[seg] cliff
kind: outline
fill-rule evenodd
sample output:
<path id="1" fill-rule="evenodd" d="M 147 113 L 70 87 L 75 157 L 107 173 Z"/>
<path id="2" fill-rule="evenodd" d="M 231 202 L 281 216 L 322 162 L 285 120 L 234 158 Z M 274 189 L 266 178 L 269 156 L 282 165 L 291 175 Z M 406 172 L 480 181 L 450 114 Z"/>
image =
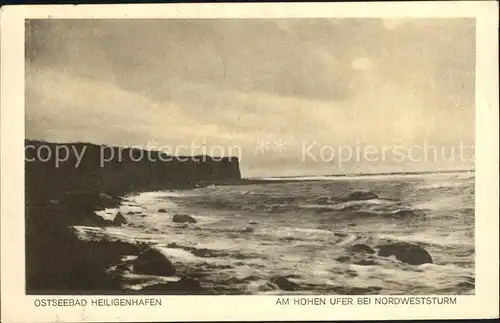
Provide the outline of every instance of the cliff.
<path id="1" fill-rule="evenodd" d="M 174 158 L 156 151 L 148 151 L 118 147 L 110 147 L 84 143 L 53 143 L 25 140 L 25 244 L 26 293 L 31 294 L 115 294 L 120 292 L 121 284 L 105 273 L 108 268 L 122 259 L 123 255 L 138 254 L 140 246 L 118 241 L 82 241 L 75 233 L 71 226 L 80 225 L 98 227 L 117 225 L 115 221 L 109 222 L 93 212 L 108 207 L 116 207 L 122 201 L 118 197 L 128 193 L 175 188 L 187 188 L 214 183 L 222 183 L 227 184 L 241 181 L 238 158 L 214 158 L 207 156 L 181 157 Z"/>
<path id="2" fill-rule="evenodd" d="M 113 147 L 84 143 L 51 143 L 39 141 L 25 140 L 25 169 L 26 201 L 37 201 L 49 199 L 57 199 L 63 192 L 72 191 L 92 191 L 105 192 L 115 196 L 132 192 L 193 186 L 198 183 L 232 182 L 241 180 L 238 157 L 215 158 L 208 156 L 179 156 L 173 157 L 161 152 L 119 147 Z"/>

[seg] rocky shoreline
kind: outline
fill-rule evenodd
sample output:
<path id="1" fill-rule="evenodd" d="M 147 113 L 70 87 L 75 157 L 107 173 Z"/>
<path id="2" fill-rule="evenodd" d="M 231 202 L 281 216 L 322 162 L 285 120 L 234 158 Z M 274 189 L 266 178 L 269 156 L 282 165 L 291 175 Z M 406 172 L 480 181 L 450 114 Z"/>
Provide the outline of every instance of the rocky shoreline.
<path id="1" fill-rule="evenodd" d="M 124 199 L 120 197 L 113 197 L 104 193 L 83 191 L 66 193 L 62 199 L 27 205 L 26 240 L 26 294 L 69 294 L 73 295 L 94 294 L 108 295 L 123 294 L 187 295 L 242 294 L 236 286 L 260 279 L 256 277 L 248 277 L 240 281 L 227 282 L 227 287 L 204 286 L 199 279 L 212 274 L 210 270 L 194 270 L 183 264 L 174 264 L 163 251 L 152 244 L 111 238 L 101 233 L 107 228 L 119 226 L 127 224 L 127 218 L 117 209 Z M 431 255 L 424 249 L 416 245 L 403 242 L 396 242 L 383 245 L 372 246 L 357 244 L 347 247 L 345 256 L 337 257 L 336 262 L 365 266 L 376 265 L 378 258 L 392 256 L 403 263 L 417 265 L 433 262 Z M 304 286 L 293 281 L 293 275 L 271 276 L 267 283 L 257 288 L 262 292 L 270 291 L 295 292 L 313 287 L 328 293 L 343 294 L 376 294 L 381 290 L 375 286 L 353 290 L 347 289 L 340 286 Z M 170 243 L 166 247 L 170 249 L 182 249 L 198 257 L 221 257 L 220 251 L 201 249 Z M 187 214 L 174 214 L 171 221 L 181 225 L 196 223 L 196 219 Z M 112 219 L 106 219 L 96 213 L 105 209 L 115 209 Z M 140 290 L 128 289 L 126 285 L 146 283 Z M 141 216 L 140 212 L 131 212 L 126 216 Z M 342 237 L 342 232 L 332 232 L 335 237 Z M 159 214 L 166 210 L 158 209 Z"/>
<path id="2" fill-rule="evenodd" d="M 216 183 L 229 183 L 241 181 L 238 157 L 213 158 L 208 156 L 193 156 L 197 158 L 177 158 L 161 152 L 122 147 L 115 147 L 86 143 L 54 143 L 31 140 L 25 140 L 25 249 L 26 293 L 31 294 L 114 294 L 123 292 L 120 280 L 105 273 L 111 265 L 120 263 L 124 255 L 139 255 L 146 246 L 122 241 L 88 240 L 78 239 L 73 226 L 104 227 L 121 225 L 127 222 L 123 214 L 117 214 L 113 220 L 107 220 L 94 213 L 107 208 L 114 208 L 120 205 L 123 196 L 135 192 L 174 189 L 188 189 Z M 185 279 L 166 288 L 165 293 L 171 288 L 179 291 L 179 284 L 185 284 Z M 136 156 L 145 156 L 141 160 Z"/>
<path id="3" fill-rule="evenodd" d="M 139 243 L 80 236 L 75 228 L 81 226 L 100 228 L 125 224 L 126 220 L 122 214 L 118 212 L 113 220 L 106 220 L 94 212 L 105 208 L 118 207 L 121 198 L 113 198 L 103 193 L 81 192 L 71 192 L 65 200 L 50 200 L 43 204 L 26 205 L 27 220 L 26 225 L 26 294 L 134 294 L 134 291 L 128 291 L 123 288 L 124 279 L 108 270 L 119 265 L 123 268 L 127 264 L 122 260 L 127 256 L 136 256 L 135 271 L 147 274 L 169 276 L 176 274 L 176 270 L 166 257 L 161 255 L 154 247 L 143 243 Z M 181 272 L 177 280 L 151 288 L 146 288 L 139 293 L 153 292 L 157 294 L 184 293 L 194 294 L 204 292 L 194 279 L 183 276 Z"/>
<path id="4" fill-rule="evenodd" d="M 275 181 L 246 180 L 241 178 L 237 158 L 223 160 L 221 164 L 208 158 L 202 163 L 172 161 L 152 163 L 148 160 L 141 161 L 125 160 L 110 163 L 104 167 L 98 166 L 102 146 L 78 143 L 60 144 L 26 141 L 32 147 L 49 147 L 54 152 L 64 144 L 72 148 L 67 151 L 88 151 L 84 158 L 75 154 L 56 167 L 58 160 L 36 160 L 36 154 L 28 154 L 26 164 L 25 249 L 26 293 L 31 295 L 132 294 L 242 294 L 236 286 L 259 280 L 255 277 L 235 278 L 221 285 L 205 286 L 199 282 L 212 274 L 218 268 L 194 269 L 184 264 L 173 264 L 166 254 L 152 244 L 130 240 L 112 239 L 98 232 L 107 228 L 126 225 L 128 216 L 147 216 L 131 211 L 124 215 L 117 210 L 110 219 L 99 215 L 106 209 L 117 209 L 126 199 L 125 195 L 137 192 L 174 189 L 190 189 L 213 185 L 244 185 L 270 183 Z M 337 258 L 336 262 L 360 265 L 373 265 L 382 257 L 393 257 L 404 264 L 417 265 L 433 262 L 431 255 L 424 249 L 416 245 L 404 242 L 395 242 L 380 246 L 353 245 L 347 255 Z M 294 277 L 285 273 L 279 276 L 267 277 L 267 283 L 257 287 L 259 291 L 277 291 L 288 292 L 299 291 L 310 286 L 302 286 L 293 281 Z M 217 250 L 200 249 L 170 243 L 167 248 L 182 249 L 198 257 L 241 257 L 237 254 L 222 254 Z M 371 294 L 380 291 L 376 287 L 359 290 L 348 290 L 341 286 L 312 286 L 314 290 L 340 294 Z M 357 191 L 347 196 L 341 201 L 378 199 L 377 195 L 371 192 Z M 198 222 L 190 214 L 172 214 L 172 222 L 182 226 Z M 139 290 L 125 288 L 141 281 L 148 282 Z M 248 227 L 241 232 L 252 233 L 254 228 Z M 333 232 L 334 236 L 342 237 L 343 232 Z M 157 213 L 167 213 L 166 209 L 158 209 Z M 84 234 L 78 227 L 87 228 Z M 80 167 L 73 165 L 76 158 Z"/>

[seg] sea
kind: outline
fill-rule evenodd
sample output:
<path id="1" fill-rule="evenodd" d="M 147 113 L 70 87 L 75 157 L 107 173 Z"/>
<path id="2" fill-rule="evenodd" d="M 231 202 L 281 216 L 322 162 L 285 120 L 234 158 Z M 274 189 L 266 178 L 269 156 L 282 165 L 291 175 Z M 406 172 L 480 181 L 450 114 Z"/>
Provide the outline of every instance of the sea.
<path id="1" fill-rule="evenodd" d="M 211 186 L 187 190 L 144 192 L 126 196 L 118 209 L 107 209 L 100 212 L 100 216 L 112 218 L 119 210 L 129 222 L 121 227 L 98 228 L 78 227 L 83 237 L 87 237 L 148 243 L 162 250 L 174 264 L 180 273 L 198 279 L 201 285 L 217 294 L 250 295 L 281 294 L 340 294 L 351 295 L 370 294 L 385 295 L 412 294 L 474 294 L 475 280 L 474 208 L 475 182 L 474 172 L 422 174 L 303 177 L 281 179 L 262 179 L 254 184 Z M 432 257 L 433 263 L 413 265 L 402 262 L 394 257 L 381 257 L 376 254 L 353 254 L 349 248 L 356 244 L 365 244 L 377 250 L 378 246 L 394 242 L 409 242 L 424 248 Z M 139 290 L 147 286 L 177 279 L 173 277 L 144 276 L 128 272 L 123 275 L 129 278 L 123 289 Z M 296 287 L 293 291 L 284 291 L 272 283 L 274 277 L 284 277 Z M 370 192 L 378 196 L 369 200 L 346 198 L 352 192 Z M 171 220 L 175 214 L 189 214 L 197 223 L 176 223 Z"/>

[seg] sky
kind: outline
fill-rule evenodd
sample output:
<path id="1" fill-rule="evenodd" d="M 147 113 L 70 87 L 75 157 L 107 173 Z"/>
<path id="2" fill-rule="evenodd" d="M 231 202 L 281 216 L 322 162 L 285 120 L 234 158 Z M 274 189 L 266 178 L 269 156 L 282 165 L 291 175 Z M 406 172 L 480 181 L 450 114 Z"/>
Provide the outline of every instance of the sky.
<path id="1" fill-rule="evenodd" d="M 26 138 L 62 142 L 82 141 L 101 144 L 150 147 L 185 154 L 191 151 L 216 155 L 238 155 L 243 176 L 279 176 L 363 172 L 428 170 L 470 167 L 471 161 L 457 156 L 460 145 L 470 147 L 474 144 L 475 122 L 474 114 L 475 24 L 474 19 L 391 19 L 346 18 L 342 19 L 147 19 L 30 20 L 26 26 Z M 401 150 L 417 147 L 403 161 L 394 159 L 394 147 Z M 431 160 L 423 158 L 424 145 L 438 147 Z M 366 146 L 377 153 L 366 158 Z M 382 146 L 393 153 L 382 157 Z"/>

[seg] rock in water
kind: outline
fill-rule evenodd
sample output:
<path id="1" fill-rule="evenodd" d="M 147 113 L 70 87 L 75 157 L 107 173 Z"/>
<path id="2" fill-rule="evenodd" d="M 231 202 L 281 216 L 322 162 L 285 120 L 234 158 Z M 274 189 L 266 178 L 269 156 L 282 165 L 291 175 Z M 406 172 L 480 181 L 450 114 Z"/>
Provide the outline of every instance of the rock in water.
<path id="1" fill-rule="evenodd" d="M 113 197 L 108 194 L 104 193 L 99 193 L 99 196 L 101 200 L 113 200 Z"/>
<path id="2" fill-rule="evenodd" d="M 288 291 L 295 291 L 299 289 L 300 287 L 299 285 L 291 281 L 285 277 L 279 276 L 275 276 L 270 278 L 270 282 L 278 286 L 281 290 Z"/>
<path id="3" fill-rule="evenodd" d="M 428 263 L 433 263 L 431 255 L 423 248 L 417 245 L 404 242 L 397 242 L 399 243 L 394 243 L 380 246 L 378 253 L 378 255 L 383 257 L 394 256 L 400 261 L 410 264 L 414 265 L 418 265 Z"/>
<path id="4" fill-rule="evenodd" d="M 354 244 L 350 249 L 351 252 L 358 253 L 363 253 L 374 254 L 375 252 L 371 247 L 365 244 Z"/>
<path id="5" fill-rule="evenodd" d="M 277 290 L 280 288 L 278 286 L 270 282 L 267 282 L 263 284 L 258 286 L 258 291 L 265 292 Z"/>
<path id="6" fill-rule="evenodd" d="M 173 216 L 172 221 L 176 223 L 194 223 L 198 222 L 191 216 L 186 214 L 177 214 Z"/>
<path id="7" fill-rule="evenodd" d="M 136 273 L 143 274 L 147 274 L 163 276 L 171 276 L 175 275 L 176 270 L 172 263 L 163 252 L 155 248 L 148 248 L 140 254 L 137 258 L 134 263 L 134 269 Z"/>
<path id="8" fill-rule="evenodd" d="M 122 216 L 121 212 L 117 212 L 116 216 L 115 217 L 112 222 L 113 225 L 119 225 L 126 224 L 127 222 L 127 221 L 123 215 Z"/>
<path id="9" fill-rule="evenodd" d="M 358 200 L 368 200 L 377 199 L 378 197 L 375 193 L 368 191 L 356 191 L 351 193 L 347 196 L 347 197 L 343 199 L 345 201 Z"/>

